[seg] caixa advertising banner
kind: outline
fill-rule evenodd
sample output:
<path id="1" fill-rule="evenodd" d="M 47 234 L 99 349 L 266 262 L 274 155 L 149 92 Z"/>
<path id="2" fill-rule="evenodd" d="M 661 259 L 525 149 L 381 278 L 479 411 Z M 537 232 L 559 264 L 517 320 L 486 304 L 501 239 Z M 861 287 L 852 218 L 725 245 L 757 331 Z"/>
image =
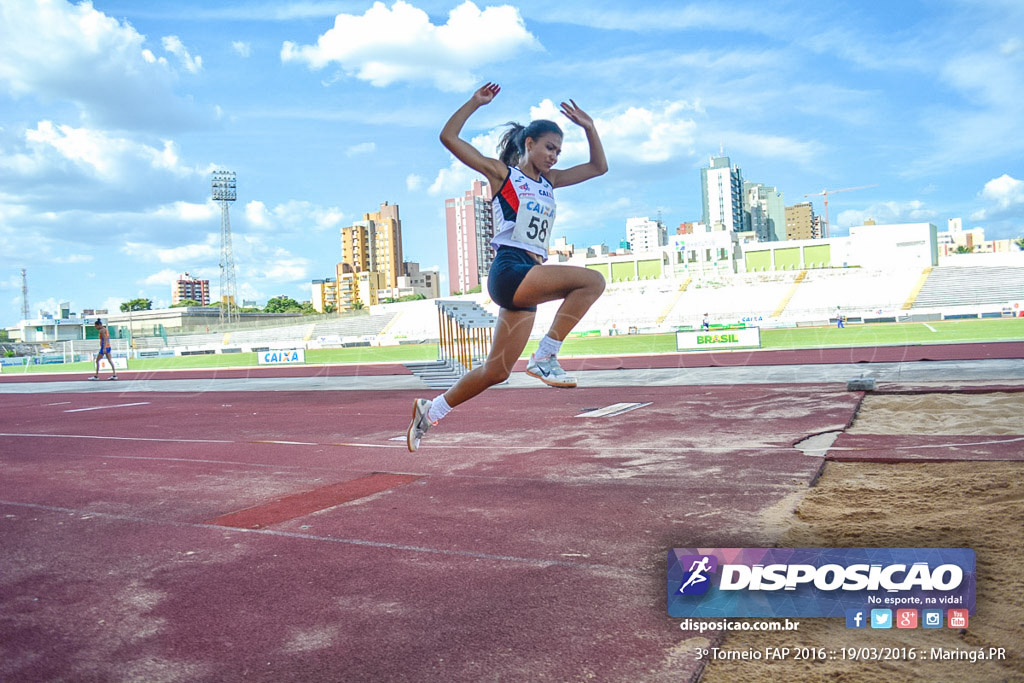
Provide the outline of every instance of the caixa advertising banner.
<path id="1" fill-rule="evenodd" d="M 966 609 L 972 616 L 975 610 L 976 586 L 975 552 L 970 548 L 675 548 L 668 552 L 667 577 L 667 609 L 670 617 L 844 617 L 848 610 L 911 608 Z"/>

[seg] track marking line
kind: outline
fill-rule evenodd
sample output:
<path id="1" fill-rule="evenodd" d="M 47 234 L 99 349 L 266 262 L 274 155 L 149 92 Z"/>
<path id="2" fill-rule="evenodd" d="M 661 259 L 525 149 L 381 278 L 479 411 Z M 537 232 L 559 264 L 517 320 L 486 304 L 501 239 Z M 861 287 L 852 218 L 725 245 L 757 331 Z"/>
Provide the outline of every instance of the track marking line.
<path id="1" fill-rule="evenodd" d="M 279 444 L 282 445 L 297 445 L 314 446 L 320 444 L 309 442 L 286 441 L 282 440 L 255 440 L 248 442 L 251 443 Z"/>
<path id="2" fill-rule="evenodd" d="M 105 406 L 100 406 L 76 409 L 70 409 L 63 411 L 66 413 L 71 413 L 89 411 L 113 408 L 128 407 L 144 405 L 147 405 L 151 402 L 139 402 L 135 403 L 120 404 Z"/>
<path id="3" fill-rule="evenodd" d="M 576 418 L 589 418 L 612 417 L 646 406 L 651 405 L 651 402 L 643 403 L 618 403 L 598 409 L 589 411 L 575 415 Z"/>
<path id="4" fill-rule="evenodd" d="M 402 445 L 339 442 L 319 443 L 262 441 L 241 441 L 206 439 L 184 439 L 83 435 L 23 433 L 0 433 L 1 437 L 56 438 L 178 443 L 235 444 L 255 443 L 322 446 L 336 446 L 366 448 L 405 449 Z M 737 450 L 780 451 L 800 450 L 791 445 L 763 443 L 744 443 L 732 445 L 714 446 L 677 444 L 665 446 L 646 445 L 638 446 L 626 444 L 614 446 L 617 451 L 668 452 L 729 452 Z M 852 452 L 885 450 L 912 450 L 991 445 L 1024 442 L 1024 436 L 1011 436 L 1004 438 L 997 436 L 990 439 L 971 442 L 868 447 L 860 446 L 831 446 L 828 451 L 847 451 Z M 521 446 L 505 443 L 471 445 L 455 442 L 435 441 L 420 447 L 440 448 L 460 450 L 504 450 L 511 451 L 530 450 L 579 451 L 579 446 L 566 446 L 535 444 Z"/>
<path id="5" fill-rule="evenodd" d="M 236 528 L 265 528 L 393 489 L 420 480 L 422 476 L 381 472 L 375 472 L 365 476 L 282 497 L 271 501 L 219 516 L 206 522 L 212 525 Z"/>
<path id="6" fill-rule="evenodd" d="M 184 443 L 209 443 L 228 444 L 237 442 L 226 440 L 200 439 L 178 439 L 164 438 L 130 437 L 91 435 L 44 434 L 36 433 L 0 433 L 0 437 L 24 437 L 47 438 L 87 439 L 102 440 L 138 441 L 149 442 Z"/>
<path id="7" fill-rule="evenodd" d="M 63 401 L 62 402 L 58 402 L 46 404 L 44 405 L 49 406 L 63 405 L 73 403 L 70 401 Z"/>
<path id="8" fill-rule="evenodd" d="M 410 552 L 523 564 L 541 567 L 559 566 L 625 577 L 647 577 L 650 571 L 597 564 L 588 564 L 555 559 L 530 558 L 473 551 L 436 548 L 358 539 L 320 536 L 309 534 L 269 529 L 253 529 L 217 526 L 209 524 L 154 519 L 127 515 L 82 510 L 38 504 L 0 500 L 0 505 L 87 517 L 189 529 L 199 529 L 221 533 L 244 533 L 327 543 L 331 543 Z"/>

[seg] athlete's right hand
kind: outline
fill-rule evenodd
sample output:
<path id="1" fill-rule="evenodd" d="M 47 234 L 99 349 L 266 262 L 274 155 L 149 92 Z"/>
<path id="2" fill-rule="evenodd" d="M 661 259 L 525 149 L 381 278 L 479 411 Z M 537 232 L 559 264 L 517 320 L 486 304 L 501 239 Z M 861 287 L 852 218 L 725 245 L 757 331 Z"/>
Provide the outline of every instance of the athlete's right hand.
<path id="1" fill-rule="evenodd" d="M 500 86 L 496 83 L 488 82 L 474 93 L 471 99 L 477 106 L 483 106 L 490 103 L 500 91 Z"/>

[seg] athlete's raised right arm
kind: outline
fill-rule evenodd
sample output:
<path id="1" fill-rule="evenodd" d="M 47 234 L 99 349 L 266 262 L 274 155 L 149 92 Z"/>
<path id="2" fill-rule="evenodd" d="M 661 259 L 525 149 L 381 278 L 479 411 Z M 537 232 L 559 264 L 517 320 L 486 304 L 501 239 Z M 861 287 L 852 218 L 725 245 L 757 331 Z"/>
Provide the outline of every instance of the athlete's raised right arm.
<path id="1" fill-rule="evenodd" d="M 440 136 L 441 143 L 457 158 L 469 167 L 483 174 L 495 190 L 501 185 L 508 172 L 507 166 L 499 160 L 485 156 L 471 144 L 460 137 L 461 130 L 472 113 L 480 107 L 490 103 L 500 90 L 499 84 L 489 82 L 476 91 L 470 99 L 455 112 L 442 129 Z"/>

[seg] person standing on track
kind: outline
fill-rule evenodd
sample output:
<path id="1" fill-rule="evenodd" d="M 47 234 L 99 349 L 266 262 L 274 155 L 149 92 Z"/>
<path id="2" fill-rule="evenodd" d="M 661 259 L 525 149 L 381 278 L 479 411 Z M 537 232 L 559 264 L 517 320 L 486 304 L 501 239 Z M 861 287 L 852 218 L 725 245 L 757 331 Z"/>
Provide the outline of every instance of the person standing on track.
<path id="1" fill-rule="evenodd" d="M 563 340 L 605 290 L 605 277 L 593 270 L 575 266 L 544 266 L 555 215 L 554 189 L 579 183 L 606 173 L 608 166 L 593 119 L 572 101 L 560 103 L 561 113 L 585 131 L 589 146 L 589 161 L 566 169 L 553 169 L 561 152 L 563 137 L 561 127 L 549 120 L 535 120 L 526 127 L 513 122 L 499 144 L 499 159 L 487 157 L 459 136 L 471 113 L 490 103 L 501 90 L 498 84 L 488 82 L 451 116 L 440 134 L 441 142 L 457 159 L 483 175 L 490 183 L 495 234 L 490 245 L 497 251 L 489 271 L 488 292 L 500 309 L 491 349 L 485 363 L 463 376 L 451 389 L 431 400 L 416 398 L 407 437 L 408 450 L 416 451 L 423 435 L 453 408 L 507 379 L 530 337 L 538 304 L 562 299 L 551 327 L 528 362 L 526 373 L 553 387 L 575 388 L 576 379 L 566 374 L 556 359 Z"/>
<path id="2" fill-rule="evenodd" d="M 94 324 L 99 333 L 100 347 L 95 359 L 96 367 L 95 374 L 88 379 L 93 380 L 98 380 L 101 359 L 105 356 L 112 370 L 112 376 L 108 379 L 113 380 L 117 380 L 117 373 L 111 357 L 111 345 L 109 331 L 107 327 L 103 325 L 100 319 L 97 319 Z"/>

